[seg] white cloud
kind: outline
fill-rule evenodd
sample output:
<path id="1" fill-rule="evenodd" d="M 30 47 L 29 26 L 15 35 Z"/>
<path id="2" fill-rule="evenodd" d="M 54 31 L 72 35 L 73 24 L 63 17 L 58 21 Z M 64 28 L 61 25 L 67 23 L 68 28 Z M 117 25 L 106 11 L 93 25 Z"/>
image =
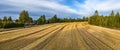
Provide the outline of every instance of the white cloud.
<path id="1" fill-rule="evenodd" d="M 19 12 L 23 10 L 28 10 L 30 12 L 38 14 L 43 12 L 46 13 L 44 12 L 52 14 L 57 14 L 63 16 L 68 16 L 77 15 L 84 16 L 88 16 L 92 15 L 95 10 L 98 10 L 100 12 L 110 12 L 112 10 L 120 10 L 120 3 L 119 3 L 120 1 L 118 0 L 85 0 L 84 3 L 81 3 L 76 0 L 71 0 L 75 3 L 72 5 L 74 5 L 78 8 L 76 9 L 71 8 L 71 5 L 64 5 L 60 3 L 66 1 L 64 0 L 23 0 L 25 1 L 21 0 L 4 0 L 0 2 L 0 4 L 14 6 L 11 8 L 8 7 L 8 8 L 1 9 L 0 12 L 7 11 L 15 11 Z M 13 15 L 15 14 L 10 14 Z"/>
<path id="2" fill-rule="evenodd" d="M 86 0 L 85 3 L 80 3 L 76 1 L 75 4 L 78 7 L 83 10 L 80 10 L 80 12 L 83 12 L 83 15 L 91 15 L 91 13 L 93 13 L 95 10 L 98 10 L 99 12 L 111 12 L 112 10 L 120 10 L 120 0 Z M 81 14 L 82 14 L 82 13 Z"/>
<path id="3" fill-rule="evenodd" d="M 63 5 L 57 2 L 63 2 L 63 0 L 58 0 L 58 1 L 55 1 L 55 0 L 50 0 L 48 1 L 48 0 L 24 0 L 24 1 L 21 1 L 21 0 L 5 0 L 3 2 L 0 2 L 0 3 L 5 4 L 7 3 L 8 5 L 15 6 L 16 8 L 9 8 L 9 9 L 7 9 L 6 10 L 4 9 L 4 10 L 0 10 L 0 11 L 21 11 L 21 10 L 29 10 L 31 12 L 39 13 L 39 12 L 47 12 L 48 13 L 49 12 L 49 13 L 53 13 L 53 14 L 61 14 L 62 15 L 64 14 L 64 15 L 68 15 L 69 16 L 70 14 L 81 15 L 77 12 L 77 10 L 70 8 L 69 6 Z M 68 14 L 69 14 L 69 15 Z"/>

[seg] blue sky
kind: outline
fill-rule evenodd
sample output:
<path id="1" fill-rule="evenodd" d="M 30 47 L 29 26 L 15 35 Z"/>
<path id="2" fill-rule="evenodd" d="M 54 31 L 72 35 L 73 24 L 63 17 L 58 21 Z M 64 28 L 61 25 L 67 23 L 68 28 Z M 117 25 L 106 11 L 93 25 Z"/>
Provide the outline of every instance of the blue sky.
<path id="1" fill-rule="evenodd" d="M 12 16 L 13 19 L 17 19 L 19 17 L 19 13 L 23 10 L 27 10 L 28 11 L 30 16 L 34 19 L 36 19 L 40 17 L 38 16 L 45 14 L 47 18 L 51 17 L 55 14 L 59 15 L 57 16 L 61 18 L 65 17 L 80 18 L 84 16 L 90 16 L 95 12 L 93 11 L 98 10 L 100 14 L 107 15 L 113 10 L 116 12 L 120 12 L 120 0 L 1 0 L 0 3 L 0 18 L 3 18 L 3 16 Z"/>

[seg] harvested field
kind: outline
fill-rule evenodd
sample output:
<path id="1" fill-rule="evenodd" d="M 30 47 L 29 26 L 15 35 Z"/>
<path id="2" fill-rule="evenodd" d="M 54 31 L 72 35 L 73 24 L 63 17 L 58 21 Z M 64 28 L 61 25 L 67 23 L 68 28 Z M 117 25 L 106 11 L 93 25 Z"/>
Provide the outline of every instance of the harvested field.
<path id="1" fill-rule="evenodd" d="M 0 50 L 120 50 L 120 30 L 111 29 L 97 26 L 90 25 L 86 23 L 74 22 L 72 23 L 64 23 L 48 24 L 42 25 L 34 27 L 29 28 L 25 28 L 13 30 L 0 32 Z"/>

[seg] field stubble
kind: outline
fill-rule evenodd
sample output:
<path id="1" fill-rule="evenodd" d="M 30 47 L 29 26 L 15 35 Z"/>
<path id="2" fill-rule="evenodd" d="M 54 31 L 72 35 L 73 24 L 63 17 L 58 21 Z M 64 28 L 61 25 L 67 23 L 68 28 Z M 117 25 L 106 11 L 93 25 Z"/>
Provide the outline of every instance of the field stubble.
<path id="1" fill-rule="evenodd" d="M 65 23 L 49 24 L 43 25 L 35 27 L 21 29 L 6 31 L 0 32 L 0 50 L 120 50 L 120 30 L 116 30 L 107 28 L 99 27 L 100 26 L 95 26 L 84 23 L 77 23 L 73 22 L 75 23 Z"/>

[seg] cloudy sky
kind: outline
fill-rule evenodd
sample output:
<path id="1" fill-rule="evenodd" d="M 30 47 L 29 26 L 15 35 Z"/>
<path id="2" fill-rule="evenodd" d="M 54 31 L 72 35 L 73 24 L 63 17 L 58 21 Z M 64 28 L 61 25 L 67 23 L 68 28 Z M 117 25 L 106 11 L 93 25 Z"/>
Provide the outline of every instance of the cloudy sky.
<path id="1" fill-rule="evenodd" d="M 30 16 L 34 18 L 35 19 L 39 18 L 39 16 L 45 14 L 47 18 L 48 18 L 54 15 L 55 14 L 59 15 L 57 16 L 61 18 L 66 17 L 70 17 L 74 18 L 86 16 L 90 16 L 95 12 L 93 11 L 98 10 L 100 14 L 107 15 L 112 11 L 110 10 L 114 10 L 116 12 L 120 12 L 120 0 L 1 0 L 0 3 L 0 18 L 3 18 L 3 16 L 12 16 L 13 19 L 15 19 L 19 17 L 19 13 L 23 10 L 27 10 L 29 12 Z"/>

